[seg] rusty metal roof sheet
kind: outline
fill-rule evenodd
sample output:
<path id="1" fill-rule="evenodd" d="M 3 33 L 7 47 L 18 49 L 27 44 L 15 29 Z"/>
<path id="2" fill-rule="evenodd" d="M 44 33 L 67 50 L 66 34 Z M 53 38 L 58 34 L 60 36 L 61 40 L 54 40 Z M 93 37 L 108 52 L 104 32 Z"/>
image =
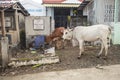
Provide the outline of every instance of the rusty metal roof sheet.
<path id="1" fill-rule="evenodd" d="M 43 5 L 47 7 L 79 7 L 80 3 L 81 4 L 83 0 L 43 0 Z"/>
<path id="2" fill-rule="evenodd" d="M 0 2 L 0 9 L 7 8 L 11 7 L 14 3 L 6 3 Z"/>
<path id="3" fill-rule="evenodd" d="M 24 8 L 20 2 L 13 3 L 9 2 L 11 3 L 0 3 L 0 10 L 11 10 L 9 9 L 14 10 L 16 8 L 12 8 L 16 5 L 20 7 L 20 10 L 17 11 L 20 11 L 26 16 L 30 15 L 26 9 Z"/>

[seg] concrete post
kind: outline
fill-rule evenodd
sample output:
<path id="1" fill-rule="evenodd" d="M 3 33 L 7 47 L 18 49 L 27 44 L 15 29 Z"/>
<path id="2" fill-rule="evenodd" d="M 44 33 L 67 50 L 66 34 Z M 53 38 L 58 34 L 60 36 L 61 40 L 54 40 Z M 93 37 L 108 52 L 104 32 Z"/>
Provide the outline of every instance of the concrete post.
<path id="1" fill-rule="evenodd" d="M 8 58 L 9 60 L 8 55 L 8 37 L 6 37 L 5 23 L 4 10 L 2 10 L 1 13 L 1 24 L 2 34 L 1 43 L 1 47 L 0 51 L 1 49 L 2 61 L 2 67 L 5 68 L 6 67 L 8 63 Z"/>
<path id="2" fill-rule="evenodd" d="M 2 59 L 2 66 L 4 69 L 7 65 L 9 60 L 8 53 L 8 37 L 2 37 L 1 40 L 1 47 Z"/>

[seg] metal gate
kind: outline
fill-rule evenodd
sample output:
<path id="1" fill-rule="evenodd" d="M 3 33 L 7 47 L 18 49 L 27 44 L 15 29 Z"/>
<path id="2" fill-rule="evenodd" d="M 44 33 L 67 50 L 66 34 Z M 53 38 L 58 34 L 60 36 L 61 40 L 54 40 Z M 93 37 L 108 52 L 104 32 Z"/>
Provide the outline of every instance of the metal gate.
<path id="1" fill-rule="evenodd" d="M 55 16 L 55 27 L 62 27 L 60 26 L 67 28 L 65 27 L 70 27 L 83 26 L 87 26 L 87 16 L 70 16 L 71 18 L 69 23 L 68 16 Z"/>
<path id="2" fill-rule="evenodd" d="M 87 26 L 87 16 L 72 16 L 71 19 L 70 23 L 70 27 L 83 26 Z"/>
<path id="3" fill-rule="evenodd" d="M 56 16 L 54 17 L 55 21 L 55 25 L 56 29 L 58 27 L 67 27 L 67 16 Z"/>

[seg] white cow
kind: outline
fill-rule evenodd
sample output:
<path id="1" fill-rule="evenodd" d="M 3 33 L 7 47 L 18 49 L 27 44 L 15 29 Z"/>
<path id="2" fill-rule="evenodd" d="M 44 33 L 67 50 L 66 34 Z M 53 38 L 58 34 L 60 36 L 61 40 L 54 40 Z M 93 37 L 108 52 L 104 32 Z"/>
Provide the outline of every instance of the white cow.
<path id="1" fill-rule="evenodd" d="M 62 38 L 64 39 L 71 40 L 72 39 L 73 46 L 75 46 L 77 43 L 78 41 L 80 51 L 79 54 L 78 58 L 80 58 L 81 55 L 84 50 L 83 45 L 85 40 L 86 41 L 92 41 L 101 40 L 101 49 L 98 55 L 98 58 L 100 56 L 104 48 L 105 48 L 105 56 L 107 56 L 108 48 L 108 41 L 111 31 L 110 27 L 106 25 L 100 24 L 99 25 L 87 26 L 89 27 L 82 26 L 78 26 L 73 29 L 66 29 L 63 31 L 63 35 Z"/>

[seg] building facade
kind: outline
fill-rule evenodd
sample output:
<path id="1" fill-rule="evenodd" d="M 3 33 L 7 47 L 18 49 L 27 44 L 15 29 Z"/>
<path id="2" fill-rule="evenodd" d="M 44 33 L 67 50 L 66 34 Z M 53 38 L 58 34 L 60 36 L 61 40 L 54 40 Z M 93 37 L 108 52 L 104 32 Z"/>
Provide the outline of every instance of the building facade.
<path id="1" fill-rule="evenodd" d="M 88 17 L 88 21 L 92 24 L 96 24 L 107 23 L 114 22 L 114 15 L 115 1 L 113 0 L 90 0 L 89 4 L 83 9 L 83 15 L 87 15 Z"/>
<path id="2" fill-rule="evenodd" d="M 78 7 L 83 0 L 43 0 L 43 4 L 46 8 L 46 16 L 50 16 L 55 22 L 55 28 L 60 27 L 60 26 L 67 27 L 68 21 L 68 17 L 70 16 L 74 16 L 78 13 L 77 10 Z"/>
<path id="3" fill-rule="evenodd" d="M 79 10 L 80 9 L 82 8 L 83 10 L 83 15 L 85 15 L 89 18 L 87 18 L 90 25 L 97 24 L 106 24 L 111 26 L 112 30 L 112 40 L 113 44 L 120 44 L 120 39 L 119 35 L 120 37 L 119 31 L 120 33 L 120 0 L 89 0 L 89 3 L 88 4 L 84 6 L 84 8 L 81 7 L 83 6 L 79 6 Z"/>

